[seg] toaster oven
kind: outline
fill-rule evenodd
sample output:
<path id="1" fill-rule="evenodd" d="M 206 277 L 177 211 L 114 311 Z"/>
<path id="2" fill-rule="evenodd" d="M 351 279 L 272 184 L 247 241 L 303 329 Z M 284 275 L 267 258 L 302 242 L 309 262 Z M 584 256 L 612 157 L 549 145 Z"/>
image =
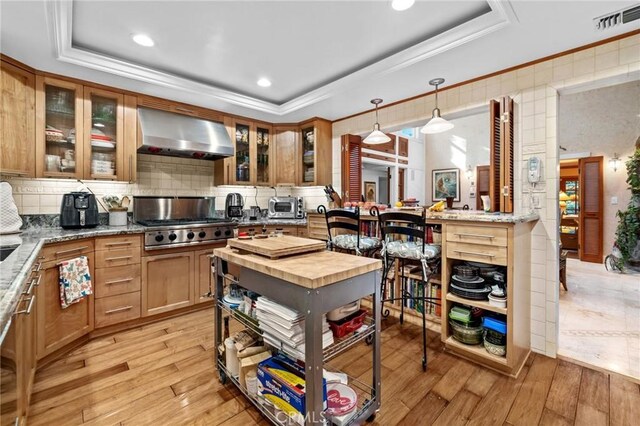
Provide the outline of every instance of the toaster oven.
<path id="1" fill-rule="evenodd" d="M 268 217 L 276 219 L 300 219 L 304 218 L 304 214 L 303 197 L 271 197 L 268 206 Z"/>

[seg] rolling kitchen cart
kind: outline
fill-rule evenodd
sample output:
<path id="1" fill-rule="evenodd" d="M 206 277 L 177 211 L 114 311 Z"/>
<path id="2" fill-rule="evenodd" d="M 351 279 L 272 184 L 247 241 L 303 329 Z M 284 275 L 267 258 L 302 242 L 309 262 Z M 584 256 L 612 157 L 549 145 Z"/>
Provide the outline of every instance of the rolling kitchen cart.
<path id="1" fill-rule="evenodd" d="M 236 310 L 232 310 L 223 304 L 223 282 L 229 279 L 228 270 L 230 264 L 238 267 L 237 285 L 305 314 L 305 324 L 306 413 L 305 424 L 320 424 L 324 416 L 322 390 L 323 367 L 335 371 L 325 363 L 354 345 L 365 340 L 372 342 L 373 381 L 370 385 L 349 376 L 349 385 L 356 391 L 358 398 L 356 413 L 346 424 L 359 424 L 366 420 L 372 420 L 381 406 L 380 393 L 381 374 L 380 369 L 380 261 L 372 259 L 327 251 L 299 255 L 273 260 L 254 254 L 239 254 L 230 248 L 214 249 L 216 282 L 215 329 L 215 348 L 223 342 L 223 315 L 239 321 L 247 328 L 261 334 L 257 322 Z M 335 340 L 333 344 L 323 349 L 322 340 L 323 315 L 332 310 L 369 295 L 373 295 L 373 316 L 366 319 L 368 327 L 365 331 Z M 244 394 L 263 415 L 275 424 L 284 424 L 281 416 L 275 415 L 259 396 L 251 396 L 235 376 L 230 375 L 220 353 L 216 351 L 217 365 L 221 382 L 229 380 Z M 279 349 L 286 353 L 284 346 Z"/>

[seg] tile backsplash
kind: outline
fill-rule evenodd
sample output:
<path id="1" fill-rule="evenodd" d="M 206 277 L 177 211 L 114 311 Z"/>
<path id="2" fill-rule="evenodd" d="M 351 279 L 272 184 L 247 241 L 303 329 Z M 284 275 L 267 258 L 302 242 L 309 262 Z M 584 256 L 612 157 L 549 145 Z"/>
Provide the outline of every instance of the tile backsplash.
<path id="1" fill-rule="evenodd" d="M 257 205 L 262 208 L 267 208 L 269 198 L 275 194 L 274 189 L 268 187 L 218 186 L 213 186 L 214 163 L 210 161 L 146 155 L 139 154 L 137 164 L 137 182 L 130 184 L 126 182 L 85 181 L 81 182 L 65 179 L 33 179 L 6 177 L 5 180 L 10 183 L 13 189 L 13 194 L 19 213 L 23 215 L 38 214 L 55 214 L 59 212 L 62 195 L 72 191 L 88 188 L 100 198 L 106 194 L 129 195 L 202 196 L 216 196 L 216 209 L 223 209 L 226 195 L 231 192 L 241 193 L 245 198 L 245 206 Z M 322 187 L 277 187 L 277 194 L 281 196 L 290 195 L 304 197 L 306 209 L 314 209 L 320 204 L 326 203 Z M 105 212 L 101 205 L 100 211 Z"/>

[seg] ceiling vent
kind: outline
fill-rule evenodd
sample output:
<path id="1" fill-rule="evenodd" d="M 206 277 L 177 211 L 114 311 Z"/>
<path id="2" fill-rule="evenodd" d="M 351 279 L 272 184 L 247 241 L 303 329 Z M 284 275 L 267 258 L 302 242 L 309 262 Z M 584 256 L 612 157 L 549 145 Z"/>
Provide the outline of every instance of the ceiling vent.
<path id="1" fill-rule="evenodd" d="M 640 19 L 640 4 L 632 7 L 609 14 L 594 18 L 593 22 L 596 30 L 605 30 Z"/>

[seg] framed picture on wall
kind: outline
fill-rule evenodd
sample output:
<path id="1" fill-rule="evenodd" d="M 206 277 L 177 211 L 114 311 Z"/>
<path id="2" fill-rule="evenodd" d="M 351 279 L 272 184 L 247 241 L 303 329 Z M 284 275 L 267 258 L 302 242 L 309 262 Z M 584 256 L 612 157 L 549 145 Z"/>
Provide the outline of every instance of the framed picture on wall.
<path id="1" fill-rule="evenodd" d="M 365 200 L 368 202 L 377 202 L 376 199 L 376 183 L 371 181 L 365 181 L 364 184 L 364 188 Z"/>
<path id="2" fill-rule="evenodd" d="M 432 171 L 432 202 L 444 200 L 448 197 L 453 197 L 456 202 L 460 201 L 460 179 L 459 175 L 461 170 L 455 168 L 451 169 L 440 169 Z"/>

